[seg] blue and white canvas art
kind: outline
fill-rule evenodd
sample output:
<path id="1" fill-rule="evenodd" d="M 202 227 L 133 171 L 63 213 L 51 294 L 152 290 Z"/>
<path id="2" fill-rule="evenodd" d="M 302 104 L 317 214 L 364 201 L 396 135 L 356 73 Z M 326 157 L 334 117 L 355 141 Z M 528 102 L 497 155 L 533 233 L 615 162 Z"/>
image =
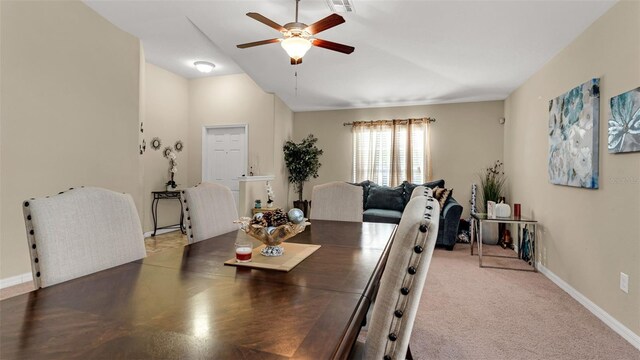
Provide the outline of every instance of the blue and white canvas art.
<path id="1" fill-rule="evenodd" d="M 609 104 L 608 135 L 608 151 L 612 153 L 631 152 L 640 151 L 640 87 L 637 88 L 611 98 Z"/>
<path id="2" fill-rule="evenodd" d="M 596 189 L 598 188 L 599 142 L 599 79 L 593 79 L 570 90 L 566 93 L 550 101 L 549 106 L 549 146 L 548 171 L 550 182 L 554 184 Z"/>

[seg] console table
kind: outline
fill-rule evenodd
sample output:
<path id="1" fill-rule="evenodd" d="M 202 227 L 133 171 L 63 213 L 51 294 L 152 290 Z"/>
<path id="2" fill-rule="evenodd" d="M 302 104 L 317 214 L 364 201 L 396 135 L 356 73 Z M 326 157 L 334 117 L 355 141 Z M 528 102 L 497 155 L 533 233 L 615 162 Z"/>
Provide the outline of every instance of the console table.
<path id="1" fill-rule="evenodd" d="M 151 207 L 154 229 L 152 236 L 155 236 L 158 229 L 162 229 L 169 228 L 179 227 L 182 233 L 185 234 L 184 221 L 184 215 L 182 203 L 180 199 L 180 191 L 176 190 L 177 191 L 152 191 L 153 199 Z M 163 200 L 166 199 L 172 199 L 177 200 L 180 205 L 180 220 L 179 224 L 165 226 L 158 228 L 157 224 L 158 216 L 158 204 L 159 200 Z"/>
<path id="2" fill-rule="evenodd" d="M 483 266 L 482 262 L 483 258 L 482 245 L 482 230 L 483 224 L 492 223 L 498 223 L 517 224 L 517 242 L 518 248 L 517 257 L 513 258 L 522 259 L 523 251 L 523 246 L 530 246 L 531 254 L 531 264 L 533 268 L 531 271 L 537 272 L 536 262 L 535 239 L 537 221 L 522 217 L 514 218 L 516 217 L 499 218 L 501 217 L 489 218 L 488 219 L 487 214 L 471 214 L 471 230 L 470 235 L 471 247 L 471 255 L 473 255 L 473 244 L 475 240 L 478 246 L 479 267 L 489 267 L 505 269 L 528 271 L 528 270 L 490 266 Z M 530 245 L 524 243 L 523 235 L 523 226 L 526 228 L 531 225 L 533 231 L 528 231 Z M 484 256 L 503 257 L 499 255 L 486 255 Z"/>

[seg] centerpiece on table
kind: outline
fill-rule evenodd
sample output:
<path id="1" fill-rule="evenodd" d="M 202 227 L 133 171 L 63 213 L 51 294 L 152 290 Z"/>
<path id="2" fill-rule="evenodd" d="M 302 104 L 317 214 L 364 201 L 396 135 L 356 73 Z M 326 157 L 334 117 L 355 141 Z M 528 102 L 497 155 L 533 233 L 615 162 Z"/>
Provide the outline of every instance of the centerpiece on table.
<path id="1" fill-rule="evenodd" d="M 241 224 L 241 229 L 250 236 L 260 241 L 266 245 L 261 251 L 262 256 L 280 256 L 284 254 L 284 249 L 281 245 L 284 241 L 304 231 L 306 226 L 310 224 L 305 217 L 301 209 L 293 208 L 287 213 L 280 209 L 264 213 L 256 213 L 253 218 L 243 217 L 234 222 Z"/>

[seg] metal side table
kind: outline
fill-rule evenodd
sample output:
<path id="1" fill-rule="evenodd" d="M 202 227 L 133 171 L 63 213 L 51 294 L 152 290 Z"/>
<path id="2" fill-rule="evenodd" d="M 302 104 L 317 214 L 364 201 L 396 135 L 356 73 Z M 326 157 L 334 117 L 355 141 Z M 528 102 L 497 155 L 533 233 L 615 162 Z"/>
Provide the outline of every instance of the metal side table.
<path id="1" fill-rule="evenodd" d="M 151 206 L 154 229 L 152 236 L 156 235 L 157 230 L 162 229 L 171 228 L 175 228 L 179 227 L 182 233 L 184 234 L 186 229 L 184 227 L 184 213 L 182 203 L 180 199 L 180 191 L 176 190 L 177 191 L 153 191 L 153 200 Z M 159 200 L 163 200 L 166 199 L 173 199 L 177 200 L 180 204 L 180 220 L 179 224 L 164 226 L 159 228 L 157 227 L 158 213 L 158 204 Z"/>
<path id="2" fill-rule="evenodd" d="M 471 247 L 471 255 L 473 255 L 473 243 L 476 242 L 478 247 L 479 267 L 484 267 L 537 272 L 535 242 L 537 221 L 521 217 L 517 218 L 513 217 L 503 218 L 488 218 L 486 214 L 472 214 L 470 235 Z M 483 225 L 489 223 L 498 223 L 517 224 L 518 229 L 517 243 L 518 249 L 516 257 L 496 255 L 483 255 L 494 257 L 507 257 L 519 259 L 523 259 L 523 256 L 525 247 L 529 247 L 530 251 L 530 259 L 533 269 L 531 270 L 491 266 L 483 266 L 482 235 L 482 229 Z M 527 232 L 529 240 L 523 239 L 523 233 L 524 229 L 528 229 L 529 225 L 533 229 Z"/>

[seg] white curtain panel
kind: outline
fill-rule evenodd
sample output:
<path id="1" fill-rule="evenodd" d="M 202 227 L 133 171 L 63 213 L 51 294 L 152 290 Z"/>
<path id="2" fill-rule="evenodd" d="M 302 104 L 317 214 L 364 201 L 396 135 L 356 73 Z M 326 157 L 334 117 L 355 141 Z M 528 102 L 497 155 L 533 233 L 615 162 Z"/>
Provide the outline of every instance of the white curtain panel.
<path id="1" fill-rule="evenodd" d="M 406 120 L 379 121 L 369 122 L 355 122 L 352 127 L 353 141 L 353 182 L 360 182 L 368 179 L 380 185 L 396 186 L 407 180 L 414 183 L 421 183 L 431 178 L 429 140 L 429 121 L 425 119 L 410 119 Z"/>

